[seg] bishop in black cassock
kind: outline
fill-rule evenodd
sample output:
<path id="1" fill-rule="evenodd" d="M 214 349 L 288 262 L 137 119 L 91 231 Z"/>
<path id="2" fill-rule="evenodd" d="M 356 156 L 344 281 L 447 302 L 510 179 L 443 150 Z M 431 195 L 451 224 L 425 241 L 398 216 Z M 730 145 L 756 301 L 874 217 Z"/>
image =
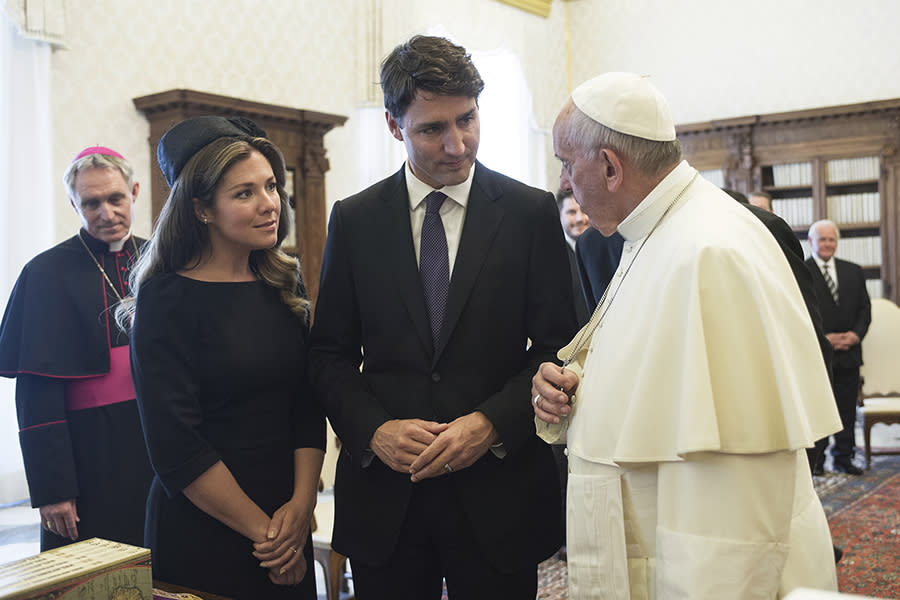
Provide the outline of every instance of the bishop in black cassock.
<path id="1" fill-rule="evenodd" d="M 84 224 L 77 235 L 36 256 L 22 270 L 7 305 L 0 329 L 0 375 L 17 379 L 16 400 L 22 454 L 33 507 L 40 508 L 42 523 L 41 551 L 71 543 L 73 524 L 79 540 L 97 537 L 143 546 L 144 503 L 152 476 L 138 416 L 128 360 L 128 334 L 119 330 L 114 318 L 115 304 L 128 294 L 128 276 L 144 241 L 131 235 L 131 212 L 138 190 L 129 165 L 116 152 L 99 146 L 82 151 L 65 174 L 72 204 Z"/>

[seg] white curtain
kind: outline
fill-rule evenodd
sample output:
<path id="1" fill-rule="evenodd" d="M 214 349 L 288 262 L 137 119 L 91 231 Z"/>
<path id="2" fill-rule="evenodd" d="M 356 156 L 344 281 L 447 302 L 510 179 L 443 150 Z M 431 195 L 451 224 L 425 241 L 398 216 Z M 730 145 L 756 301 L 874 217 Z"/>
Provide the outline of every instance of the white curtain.
<path id="1" fill-rule="evenodd" d="M 515 53 L 506 48 L 492 51 L 472 51 L 472 58 L 485 83 L 485 88 L 479 99 L 479 111 L 481 118 L 481 136 L 478 158 L 486 166 L 537 188 L 546 189 L 545 132 L 539 131 L 533 114 L 531 93 L 519 60 Z"/>
<path id="2" fill-rule="evenodd" d="M 0 13 L 0 155 L 0 302 L 4 308 L 7 298 L 23 265 L 38 252 L 53 245 L 54 229 L 53 189 L 59 179 L 52 171 L 50 91 L 50 62 L 51 48 L 48 43 L 24 38 L 7 14 Z M 14 380 L 0 378 L 0 504 L 7 504 L 28 498 L 18 440 L 18 431 L 14 400 Z"/>

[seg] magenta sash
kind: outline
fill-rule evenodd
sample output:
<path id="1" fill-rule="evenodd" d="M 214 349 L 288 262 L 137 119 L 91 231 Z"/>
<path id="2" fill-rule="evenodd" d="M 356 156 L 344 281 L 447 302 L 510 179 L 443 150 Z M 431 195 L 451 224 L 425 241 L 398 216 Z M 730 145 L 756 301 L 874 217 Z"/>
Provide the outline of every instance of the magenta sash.
<path id="1" fill-rule="evenodd" d="M 130 367 L 129 345 L 110 348 L 110 372 L 102 376 L 67 381 L 66 389 L 66 402 L 68 410 L 82 410 L 132 400 L 135 396 Z"/>

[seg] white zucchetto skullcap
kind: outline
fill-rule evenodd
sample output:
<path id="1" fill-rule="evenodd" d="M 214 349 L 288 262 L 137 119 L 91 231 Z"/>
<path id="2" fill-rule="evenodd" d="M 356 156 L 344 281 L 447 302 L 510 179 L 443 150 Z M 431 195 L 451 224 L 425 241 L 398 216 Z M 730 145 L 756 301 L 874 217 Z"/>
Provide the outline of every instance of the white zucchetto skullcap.
<path id="1" fill-rule="evenodd" d="M 583 83 L 574 90 L 572 97 L 575 106 L 592 119 L 615 131 L 645 139 L 659 141 L 672 141 L 676 139 L 676 133 L 668 103 L 658 89 L 650 82 L 649 77 L 625 72 L 609 72 L 593 78 Z"/>

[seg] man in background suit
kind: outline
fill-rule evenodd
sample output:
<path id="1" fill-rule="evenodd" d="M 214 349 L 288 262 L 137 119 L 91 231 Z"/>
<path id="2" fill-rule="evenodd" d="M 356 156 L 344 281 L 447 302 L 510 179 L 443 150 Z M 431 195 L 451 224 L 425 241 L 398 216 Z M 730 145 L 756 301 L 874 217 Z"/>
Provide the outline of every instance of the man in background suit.
<path id="1" fill-rule="evenodd" d="M 589 220 L 575 200 L 570 191 L 558 191 L 556 198 L 561 224 L 565 237 L 573 288 L 573 296 L 577 321 L 579 326 L 583 326 L 590 316 L 588 309 L 584 291 L 579 274 L 579 269 L 575 252 L 576 242 L 585 231 L 590 228 Z"/>
<path id="2" fill-rule="evenodd" d="M 408 161 L 398 172 L 354 196 L 336 203 L 331 214 L 310 351 L 312 383 L 342 443 L 336 474 L 333 548 L 351 558 L 357 599 L 440 599 L 442 578 L 446 578 L 449 595 L 462 598 L 535 598 L 537 587 L 537 563 L 553 554 L 562 544 L 559 491 L 551 449 L 536 436 L 529 397 L 531 375 L 542 360 L 550 360 L 575 331 L 572 291 L 563 239 L 552 194 L 525 186 L 476 162 L 480 128 L 477 100 L 484 85 L 466 50 L 442 38 L 416 36 L 393 50 L 381 66 L 388 129 L 407 151 Z"/>
<path id="3" fill-rule="evenodd" d="M 838 227 L 832 221 L 822 220 L 813 224 L 809 231 L 809 239 L 812 249 L 812 256 L 805 262 L 812 276 L 826 335 L 834 350 L 832 386 L 843 429 L 833 435 L 834 443 L 831 451 L 834 470 L 854 475 L 862 475 L 862 470 L 854 464 L 856 408 L 860 386 L 860 368 L 862 364 L 861 341 L 868 329 L 871 320 L 870 303 L 863 272 L 859 265 L 835 258 L 839 235 Z M 824 472 L 824 451 L 828 444 L 827 438 L 816 444 L 820 452 L 815 471 Z"/>
<path id="4" fill-rule="evenodd" d="M 769 212 L 773 212 L 772 203 L 772 195 L 766 191 L 760 190 L 755 190 L 749 195 L 748 202 L 750 205 L 755 206 Z"/>
<path id="5" fill-rule="evenodd" d="M 571 277 L 572 281 L 573 297 L 576 317 L 579 327 L 584 326 L 590 317 L 585 291 L 581 283 L 580 270 L 575 251 L 577 240 L 591 227 L 587 216 L 575 200 L 571 191 L 559 190 L 556 195 L 557 207 L 559 211 L 560 221 L 565 237 Z M 561 495 L 563 499 L 562 514 L 565 523 L 565 500 L 568 477 L 568 465 L 565 444 L 553 444 L 552 447 L 559 475 Z M 556 555 L 561 559 L 567 561 L 567 550 L 565 544 Z"/>
<path id="6" fill-rule="evenodd" d="M 579 238 L 576 244 L 576 254 L 581 281 L 587 303 L 589 313 L 592 312 L 601 299 L 619 264 L 624 244 L 624 239 L 621 234 L 616 231 L 609 236 L 605 236 L 591 226 Z"/>

